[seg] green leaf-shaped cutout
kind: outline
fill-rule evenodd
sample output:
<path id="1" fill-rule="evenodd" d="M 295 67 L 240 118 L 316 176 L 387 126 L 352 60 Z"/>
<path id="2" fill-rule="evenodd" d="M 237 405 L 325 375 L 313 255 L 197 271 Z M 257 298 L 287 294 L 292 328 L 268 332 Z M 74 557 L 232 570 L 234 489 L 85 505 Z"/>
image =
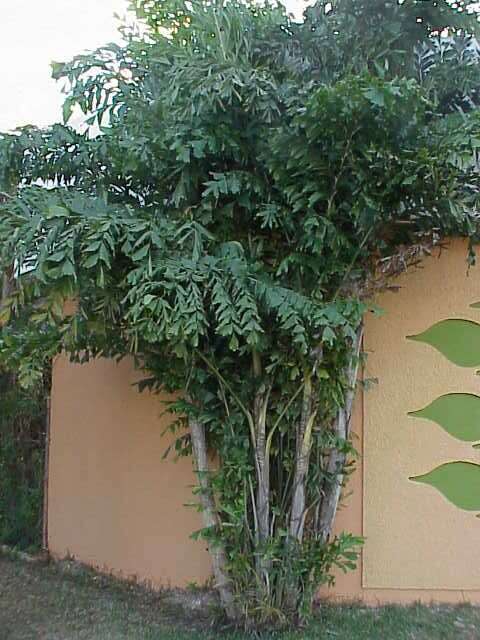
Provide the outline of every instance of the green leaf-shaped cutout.
<path id="1" fill-rule="evenodd" d="M 455 438 L 464 441 L 471 442 L 480 440 L 480 397 L 474 394 L 462 393 L 452 393 L 440 397 L 423 409 L 409 413 L 410 416 L 427 419 L 436 423 Z"/>
<path id="2" fill-rule="evenodd" d="M 458 507 L 465 510 L 480 511 L 480 465 L 463 461 L 445 463 L 426 474 L 409 478 L 413 481 L 426 484 L 431 486 L 439 491 L 451 502 Z"/>
<path id="3" fill-rule="evenodd" d="M 471 304 L 470 307 L 476 309 L 480 309 L 480 302 L 478 302 Z"/>
<path id="4" fill-rule="evenodd" d="M 464 367 L 475 367 L 480 365 L 480 325 L 472 321 L 461 319 L 447 319 L 439 322 L 420 334 L 412 336 L 407 336 L 408 339 L 425 343 L 433 347 L 442 353 L 448 360 L 457 365 Z"/>

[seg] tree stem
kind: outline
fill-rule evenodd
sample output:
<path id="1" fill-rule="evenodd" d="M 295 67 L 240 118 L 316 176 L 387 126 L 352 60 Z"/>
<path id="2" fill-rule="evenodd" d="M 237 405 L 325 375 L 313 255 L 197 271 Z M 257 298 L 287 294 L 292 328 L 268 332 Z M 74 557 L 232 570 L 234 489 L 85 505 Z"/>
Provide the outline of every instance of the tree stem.
<path id="1" fill-rule="evenodd" d="M 344 478 L 344 470 L 346 462 L 346 453 L 335 447 L 330 454 L 327 466 L 327 477 L 333 478 L 326 487 L 320 510 L 317 526 L 317 534 L 324 543 L 328 540 L 331 534 L 335 517 L 337 510 Z M 347 373 L 347 390 L 343 407 L 339 409 L 334 424 L 334 433 L 336 438 L 344 441 L 348 440 L 350 433 L 350 424 L 359 364 L 359 359 L 363 333 L 363 322 L 357 329 Z"/>
<path id="2" fill-rule="evenodd" d="M 295 471 L 293 483 L 293 492 L 289 531 L 292 538 L 296 538 L 301 543 L 303 535 L 306 495 L 305 484 L 309 465 L 313 425 L 316 417 L 316 410 L 314 407 L 313 394 L 312 375 L 309 371 L 305 377 L 304 391 L 301 416 L 297 431 L 296 446 L 296 458 Z"/>
<path id="3" fill-rule="evenodd" d="M 190 417 L 189 422 L 194 460 L 200 488 L 200 498 L 202 506 L 202 514 L 205 528 L 212 529 L 219 529 L 219 518 L 212 492 L 210 480 L 206 441 L 205 428 L 202 422 L 195 418 Z M 227 574 L 226 563 L 226 554 L 223 544 L 219 541 L 209 544 L 209 550 L 212 560 L 212 565 L 215 582 L 215 587 L 218 591 L 221 603 L 230 621 L 236 619 L 237 615 L 230 579 Z"/>

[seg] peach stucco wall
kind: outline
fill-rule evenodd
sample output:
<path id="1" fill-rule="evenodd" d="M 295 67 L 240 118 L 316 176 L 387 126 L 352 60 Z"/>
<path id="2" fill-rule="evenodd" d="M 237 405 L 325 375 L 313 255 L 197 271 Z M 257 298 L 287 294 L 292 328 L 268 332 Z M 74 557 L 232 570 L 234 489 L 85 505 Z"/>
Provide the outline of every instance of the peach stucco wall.
<path id="1" fill-rule="evenodd" d="M 71 555 L 83 562 L 158 585 L 185 585 L 192 580 L 202 584 L 210 574 L 209 558 L 202 542 L 190 540 L 190 534 L 202 527 L 198 511 L 185 505 L 193 502 L 191 487 L 195 483 L 190 460 L 184 458 L 176 462 L 170 457 L 165 460 L 161 459 L 173 437 L 169 434 L 162 436 L 169 419 L 164 413 L 165 408 L 157 396 L 139 393 L 132 384 L 140 377 L 130 361 L 115 362 L 101 359 L 83 365 L 71 364 L 65 357 L 58 357 L 54 366 L 52 393 L 48 503 L 48 542 L 50 551 L 57 556 Z"/>
<path id="2" fill-rule="evenodd" d="M 480 378 L 471 371 L 454 366 L 428 346 L 405 340 L 406 336 L 422 331 L 441 319 L 459 317 L 480 321 L 480 311 L 469 308 L 470 303 L 480 301 L 480 266 L 467 272 L 465 243 L 457 241 L 449 249 L 426 260 L 421 268 L 399 278 L 400 292 L 384 294 L 378 302 L 387 312 L 380 318 L 367 318 L 365 349 L 369 353 L 365 375 L 380 380 L 371 391 L 357 396 L 354 419 L 355 443 L 361 455 L 338 516 L 337 527 L 367 537 L 357 570 L 337 577 L 336 586 L 325 595 L 368 602 L 463 601 L 480 602 L 480 519 L 456 508 L 431 487 L 411 483 L 407 478 L 451 459 L 480 461 L 480 450 L 454 440 L 432 423 L 407 418 L 406 412 L 422 407 L 439 394 L 460 390 L 480 394 Z M 84 562 L 158 585 L 184 585 L 190 581 L 204 582 L 210 574 L 209 558 L 202 544 L 189 539 L 189 534 L 201 526 L 198 512 L 182 506 L 191 500 L 191 486 L 194 482 L 190 460 L 161 460 L 171 436 L 161 436 L 168 422 L 158 397 L 138 393 L 132 384 L 138 376 L 129 360 L 118 364 L 103 359 L 83 365 L 73 365 L 61 356 L 54 365 L 52 400 L 48 526 L 50 551 L 59 556 L 70 554 Z"/>
<path id="3" fill-rule="evenodd" d="M 480 265 L 467 269 L 467 247 L 464 241 L 454 241 L 447 250 L 437 251 L 422 263 L 421 267 L 401 276 L 395 283 L 400 290 L 383 294 L 377 302 L 385 313 L 380 317 L 369 316 L 366 321 L 364 348 L 367 355 L 364 377 L 378 379 L 378 383 L 357 398 L 355 419 L 356 443 L 361 455 L 357 470 L 349 486 L 350 493 L 338 517 L 337 530 L 345 529 L 364 536 L 365 542 L 357 571 L 339 576 L 333 594 L 339 598 L 359 598 L 369 603 L 429 601 L 459 602 L 463 601 L 480 602 L 480 548 L 478 541 L 480 522 L 475 513 L 458 509 L 432 487 L 411 482 L 409 477 L 423 473 L 452 460 L 465 460 L 480 463 L 480 452 L 469 443 L 457 441 L 431 421 L 408 418 L 408 412 L 425 406 L 442 394 L 457 392 L 480 394 L 480 380 L 475 370 L 456 366 L 430 346 L 408 340 L 406 336 L 418 334 L 443 319 L 462 318 L 480 322 L 480 310 L 471 308 L 471 304 L 480 301 Z"/>

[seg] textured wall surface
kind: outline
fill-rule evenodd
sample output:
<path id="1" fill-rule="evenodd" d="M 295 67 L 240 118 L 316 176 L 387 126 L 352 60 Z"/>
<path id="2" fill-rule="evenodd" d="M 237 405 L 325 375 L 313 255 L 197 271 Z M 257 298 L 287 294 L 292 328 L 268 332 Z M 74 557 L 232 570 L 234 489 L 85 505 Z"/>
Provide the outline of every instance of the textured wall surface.
<path id="1" fill-rule="evenodd" d="M 191 581 L 204 582 L 210 575 L 210 561 L 203 544 L 189 539 L 190 534 L 201 527 L 201 519 L 195 509 L 183 506 L 193 501 L 191 487 L 195 482 L 190 460 L 161 460 L 171 440 L 171 435 L 161 436 L 170 418 L 161 415 L 165 409 L 158 397 L 139 393 L 131 384 L 140 377 L 128 360 L 118 364 L 102 359 L 83 365 L 74 365 L 61 356 L 54 365 L 52 400 L 48 526 L 50 550 L 57 556 L 73 555 L 81 561 L 129 577 L 134 577 L 160 585 L 184 585 Z"/>
<path id="2" fill-rule="evenodd" d="M 460 367 L 427 343 L 407 339 L 446 319 L 465 319 L 480 323 L 480 310 L 469 305 L 480 301 L 480 265 L 467 272 L 465 243 L 458 241 L 427 259 L 422 266 L 398 279 L 399 291 L 383 294 L 378 302 L 386 314 L 367 318 L 365 349 L 368 353 L 365 377 L 378 379 L 378 384 L 357 397 L 354 416 L 355 442 L 362 457 L 346 492 L 336 526 L 367 537 L 357 571 L 338 576 L 336 586 L 327 595 L 370 602 L 463 601 L 480 602 L 480 521 L 476 512 L 459 508 L 434 487 L 410 480 L 453 460 L 480 464 L 480 450 L 457 438 L 432 420 L 407 415 L 424 408 L 442 395 L 456 393 L 480 395 L 480 378 L 475 367 Z M 162 406 L 158 398 L 139 394 L 131 385 L 138 375 L 127 360 L 119 365 L 103 360 L 80 366 L 59 358 L 55 364 L 52 406 L 49 507 L 49 548 L 57 555 L 73 554 L 80 560 L 108 570 L 160 584 L 184 585 L 191 580 L 201 582 L 209 576 L 209 559 L 201 543 L 190 541 L 189 534 L 201 526 L 198 513 L 181 505 L 191 500 L 192 471 L 190 461 L 161 461 L 169 439 L 161 436 L 168 418 L 161 418 Z M 470 489 L 480 496 L 480 485 Z"/>
<path id="3" fill-rule="evenodd" d="M 480 523 L 475 512 L 459 509 L 433 487 L 413 482 L 408 478 L 424 474 L 450 461 L 469 461 L 480 464 L 480 451 L 467 442 L 455 438 L 433 421 L 411 416 L 407 413 L 422 409 L 444 394 L 457 393 L 480 394 L 480 379 L 474 367 L 459 366 L 429 344 L 408 340 L 407 336 L 423 333 L 441 320 L 464 319 L 480 322 L 480 310 L 470 306 L 480 300 L 480 266 L 473 267 L 467 275 L 466 246 L 457 241 L 449 249 L 426 260 L 421 268 L 402 277 L 398 283 L 402 287 L 398 293 L 385 294 L 379 302 L 386 312 L 383 317 L 369 321 L 365 345 L 368 357 L 365 375 L 379 378 L 379 383 L 364 397 L 364 533 L 367 538 L 364 555 L 363 580 L 364 587 L 439 589 L 480 589 L 480 547 L 479 543 Z M 480 483 L 471 492 L 480 493 Z"/>
<path id="4" fill-rule="evenodd" d="M 377 302 L 384 311 L 384 316 L 367 318 L 364 349 L 369 355 L 364 374 L 366 378 L 378 378 L 378 383 L 358 398 L 354 423 L 361 459 L 338 517 L 337 528 L 364 535 L 366 539 L 358 569 L 354 572 L 338 576 L 336 587 L 331 594 L 338 598 L 361 599 L 369 603 L 385 602 L 442 601 L 447 602 L 480 601 L 480 548 L 478 541 L 480 522 L 476 512 L 459 509 L 435 488 L 413 482 L 408 478 L 425 473 L 447 462 L 462 460 L 480 464 L 480 450 L 472 448 L 472 443 L 456 439 L 435 422 L 406 415 L 426 406 L 440 396 L 456 392 L 480 395 L 480 379 L 475 368 L 457 366 L 430 345 L 407 339 L 409 335 L 419 334 L 443 319 L 466 319 L 480 323 L 480 310 L 469 306 L 480 300 L 480 265 L 467 270 L 465 242 L 455 241 L 448 250 L 437 251 L 418 268 L 396 280 L 400 290 L 383 294 Z M 480 485 L 470 488 L 480 496 Z"/>

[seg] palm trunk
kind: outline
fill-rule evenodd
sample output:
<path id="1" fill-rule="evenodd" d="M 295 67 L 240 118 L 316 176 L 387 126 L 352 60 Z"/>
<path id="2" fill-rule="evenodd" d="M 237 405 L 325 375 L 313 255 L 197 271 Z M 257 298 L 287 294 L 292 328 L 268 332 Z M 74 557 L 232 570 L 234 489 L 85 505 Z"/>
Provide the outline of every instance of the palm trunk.
<path id="1" fill-rule="evenodd" d="M 219 529 L 219 519 L 211 488 L 205 432 L 205 427 L 200 421 L 194 418 L 190 418 L 189 423 L 194 461 L 201 491 L 200 496 L 204 526 L 209 529 Z M 212 560 L 212 565 L 215 582 L 215 587 L 218 591 L 222 606 L 230 620 L 236 619 L 237 613 L 230 581 L 226 568 L 226 554 L 222 543 L 216 542 L 209 545 L 209 550 Z"/>
<path id="2" fill-rule="evenodd" d="M 296 439 L 295 468 L 293 482 L 289 529 L 289 538 L 287 552 L 292 552 L 293 540 L 296 540 L 298 544 L 302 544 L 306 513 L 306 482 L 309 468 L 313 426 L 316 418 L 316 412 L 312 379 L 312 373 L 308 372 L 305 377 L 304 389 L 301 415 L 297 428 Z M 300 588 L 295 576 L 289 576 L 286 586 L 285 604 L 291 611 L 295 611 L 300 593 Z"/>
<path id="3" fill-rule="evenodd" d="M 2 313 L 2 322 L 7 323 L 10 316 L 10 311 L 6 306 L 7 298 L 11 295 L 13 288 L 14 283 L 13 276 L 14 271 L 13 268 L 9 268 L 3 273 L 1 286 L 0 311 L 1 312 L 6 312 L 5 315 Z"/>
<path id="4" fill-rule="evenodd" d="M 296 538 L 299 543 L 302 541 L 305 518 L 306 494 L 306 489 L 305 485 L 309 467 L 312 438 L 312 432 L 316 414 L 316 410 L 314 406 L 313 390 L 311 372 L 305 378 L 304 392 L 301 416 L 296 438 L 296 461 L 293 485 L 293 492 L 289 531 L 291 538 Z"/>
<path id="5" fill-rule="evenodd" d="M 327 466 L 327 475 L 333 479 L 326 488 L 319 513 L 319 519 L 317 525 L 317 532 L 320 540 L 326 542 L 331 534 L 337 510 L 344 479 L 344 470 L 346 462 L 346 453 L 334 447 L 330 454 Z M 341 440 L 348 440 L 350 433 L 350 424 L 359 364 L 359 358 L 363 333 L 363 323 L 357 330 L 347 374 L 347 389 L 344 406 L 338 412 L 334 425 L 334 435 Z"/>
<path id="6" fill-rule="evenodd" d="M 259 542 L 262 543 L 269 538 L 270 504 L 269 505 L 270 484 L 270 475 L 269 462 L 266 455 L 266 412 L 269 393 L 263 388 L 258 393 L 254 401 L 255 409 L 256 447 L 257 469 L 258 480 L 257 487 L 257 498 L 258 534 Z"/>
<path id="7" fill-rule="evenodd" d="M 268 587 L 268 574 L 269 568 L 264 559 L 264 546 L 270 535 L 270 465 L 267 453 L 266 424 L 270 390 L 262 383 L 255 396 L 254 401 L 255 452 L 257 480 L 256 503 L 256 523 L 257 527 L 256 536 L 257 549 L 256 568 L 258 573 L 262 578 L 264 586 Z M 262 374 L 261 362 L 258 352 L 254 351 L 253 356 L 253 368 L 256 379 L 260 378 Z"/>

